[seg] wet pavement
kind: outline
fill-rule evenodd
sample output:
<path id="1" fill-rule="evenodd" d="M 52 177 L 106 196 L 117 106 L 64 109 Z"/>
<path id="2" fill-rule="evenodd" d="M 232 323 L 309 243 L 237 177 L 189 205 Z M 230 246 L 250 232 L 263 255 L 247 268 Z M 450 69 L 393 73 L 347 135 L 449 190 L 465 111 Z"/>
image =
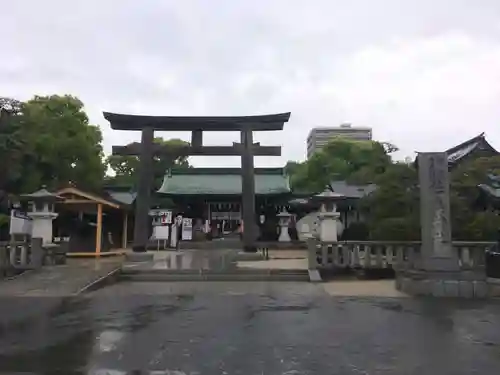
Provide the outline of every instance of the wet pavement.
<path id="1" fill-rule="evenodd" d="M 436 300 L 419 300 L 408 298 L 388 298 L 330 297 L 321 285 L 306 283 L 186 283 L 143 283 L 122 283 L 79 297 L 60 300 L 56 307 L 47 308 L 49 297 L 0 297 L 0 373 L 121 375 L 126 374 L 198 374 L 203 375 L 306 374 L 494 374 L 500 372 L 500 302 L 491 302 Z M 4 317 L 4 305 L 23 310 L 36 308 L 40 312 L 37 318 Z"/>
<path id="2" fill-rule="evenodd" d="M 166 251 L 152 252 L 154 257 L 152 261 L 125 264 L 124 268 L 132 268 L 140 270 L 163 270 L 167 271 L 190 270 L 200 270 L 223 271 L 236 268 L 236 257 L 239 253 L 234 250 L 212 250 L 208 251 L 200 250 L 184 250 L 182 251 Z"/>
<path id="3" fill-rule="evenodd" d="M 67 264 L 54 266 L 45 266 L 39 270 L 27 271 L 11 280 L 4 280 L 0 282 L 0 297 L 5 296 L 23 296 L 56 297 L 67 296 L 77 294 L 91 284 L 120 268 L 123 262 L 122 257 L 112 257 L 114 258 L 92 259 L 68 259 Z"/>

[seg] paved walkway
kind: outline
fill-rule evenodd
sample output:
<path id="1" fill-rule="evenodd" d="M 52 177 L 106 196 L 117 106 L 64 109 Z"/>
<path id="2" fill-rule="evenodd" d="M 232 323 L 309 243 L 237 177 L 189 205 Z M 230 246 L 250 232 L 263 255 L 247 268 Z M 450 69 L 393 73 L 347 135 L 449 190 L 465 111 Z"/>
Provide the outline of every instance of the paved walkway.
<path id="1" fill-rule="evenodd" d="M 255 261 L 237 261 L 237 267 L 241 268 L 250 269 L 281 269 L 285 270 L 287 269 L 308 270 L 308 264 L 307 259 L 291 259 L 282 258 L 278 259 L 274 259 Z"/>
<path id="2" fill-rule="evenodd" d="M 494 374 L 500 373 L 500 304 L 494 302 L 401 298 L 331 297 L 320 284 L 302 283 L 207 282 L 203 283 L 141 283 L 121 283 L 87 294 L 59 309 L 20 324 L 5 324 L 0 339 L 0 373 L 123 374 L 188 375 L 256 375 L 323 375 L 328 374 L 445 375 Z M 24 309 L 34 309 L 47 298 L 17 298 L 31 302 Z"/>
<path id="3" fill-rule="evenodd" d="M 45 297 L 68 296 L 75 295 L 88 285 L 105 276 L 122 265 L 122 257 L 112 257 L 114 258 L 90 259 L 68 259 L 67 265 L 50 266 L 46 266 L 39 270 L 35 271 L 29 271 L 20 275 L 13 279 L 0 281 L 0 297 L 15 296 L 24 296 L 28 297 L 35 296 Z"/>

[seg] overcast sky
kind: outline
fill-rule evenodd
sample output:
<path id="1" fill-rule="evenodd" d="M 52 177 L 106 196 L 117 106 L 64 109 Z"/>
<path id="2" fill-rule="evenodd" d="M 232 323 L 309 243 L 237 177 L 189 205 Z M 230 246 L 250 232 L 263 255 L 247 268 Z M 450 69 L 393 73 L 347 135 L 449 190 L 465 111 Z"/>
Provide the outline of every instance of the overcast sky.
<path id="1" fill-rule="evenodd" d="M 256 158 L 256 166 L 279 166 L 289 159 L 300 160 L 305 158 L 305 139 L 311 127 L 336 126 L 343 122 L 372 127 L 375 139 L 392 142 L 401 148 L 398 157 L 413 156 L 414 151 L 442 151 L 484 131 L 493 147 L 500 148 L 500 0 L 275 0 L 171 0 L 43 0 L 2 1 L 0 8 L 0 26 L 3 34 L 0 52 L 0 95 L 25 99 L 37 94 L 74 94 L 82 99 L 92 122 L 101 125 L 106 153 L 115 144 L 125 144 L 140 137 L 136 134 L 112 131 L 102 116 L 102 110 L 127 113 L 161 115 L 246 115 L 291 112 L 292 116 L 283 133 L 258 133 L 255 138 L 263 143 L 283 145 L 283 157 Z M 239 164 L 238 158 L 194 158 L 195 165 L 235 166 Z M 207 144 L 230 144 L 238 136 L 219 133 L 203 137 Z M 189 140 L 189 133 L 164 133 L 164 137 L 179 137 Z"/>

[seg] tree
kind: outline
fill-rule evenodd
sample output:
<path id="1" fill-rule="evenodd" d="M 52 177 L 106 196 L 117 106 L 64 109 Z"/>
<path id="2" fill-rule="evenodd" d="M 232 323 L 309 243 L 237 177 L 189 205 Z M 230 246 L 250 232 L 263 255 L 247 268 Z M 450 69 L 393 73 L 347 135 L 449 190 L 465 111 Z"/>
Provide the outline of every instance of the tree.
<path id="1" fill-rule="evenodd" d="M 391 159 L 386 150 L 386 146 L 381 143 L 373 141 L 360 141 L 341 138 L 334 138 L 321 150 L 313 154 L 312 157 L 303 163 L 297 163 L 289 162 L 286 167 L 291 177 L 291 184 L 294 189 L 308 191 L 322 191 L 329 186 L 332 181 L 337 180 L 347 180 L 353 183 L 368 183 L 372 182 L 376 176 L 384 172 L 387 166 L 391 164 Z"/>
<path id="2" fill-rule="evenodd" d="M 497 236 L 497 232 L 500 227 L 500 218 L 498 213 L 492 211 L 489 207 L 479 204 L 480 196 L 480 191 L 477 185 L 488 182 L 488 174 L 500 176 L 500 156 L 494 156 L 492 157 L 482 157 L 475 159 L 469 160 L 453 169 L 450 174 L 451 184 L 451 196 L 450 200 L 452 217 L 452 223 L 453 237 L 458 240 L 495 240 Z"/>
<path id="3" fill-rule="evenodd" d="M 190 144 L 180 139 L 173 139 L 165 140 L 160 137 L 156 137 L 153 142 L 171 148 L 174 152 L 175 156 L 159 156 L 154 157 L 154 181 L 155 188 L 159 188 L 162 182 L 166 171 L 172 167 L 189 168 L 188 157 L 180 152 L 181 148 Z M 137 173 L 139 165 L 139 156 L 132 156 L 112 155 L 107 158 L 107 164 L 113 171 L 115 175 L 108 178 L 108 183 L 114 185 L 118 185 L 135 186 L 137 177 Z M 179 149 L 179 153 L 175 154 L 175 149 Z"/>
<path id="4" fill-rule="evenodd" d="M 41 185 L 47 185 L 50 190 L 72 183 L 83 189 L 97 189 L 101 186 L 105 170 L 103 162 L 102 135 L 98 126 L 90 125 L 81 101 L 75 97 L 67 95 L 63 96 L 53 95 L 51 96 L 36 96 L 31 100 L 20 105 L 19 114 L 12 117 L 7 128 L 12 132 L 16 132 L 16 140 L 22 143 L 22 151 L 19 155 L 19 163 L 18 168 L 9 168 L 9 178 L 8 189 L 16 193 L 28 193 L 40 188 Z M 4 156 L 13 157 L 12 149 L 3 150 Z"/>
<path id="5" fill-rule="evenodd" d="M 376 240 L 420 240 L 420 216 L 418 174 L 413 164 L 401 163 L 395 163 L 386 169 L 385 173 L 375 179 L 377 190 L 361 200 L 360 206 L 365 216 L 370 232 L 370 238 Z M 480 195 L 479 184 L 486 182 L 488 173 L 500 175 L 500 156 L 473 159 L 457 167 L 450 172 L 450 203 L 452 236 L 453 240 L 479 241 L 494 240 L 500 227 L 500 216 L 489 207 L 479 204 Z"/>
<path id="6" fill-rule="evenodd" d="M 23 144 L 19 126 L 17 126 L 17 121 L 14 121 L 16 116 L 20 114 L 22 104 L 18 101 L 14 99 L 0 97 L 0 160 L 2 161 L 0 164 L 0 204 L 3 203 L 5 196 L 14 177 L 19 174 L 21 156 L 23 152 Z"/>
<path id="7" fill-rule="evenodd" d="M 420 240 L 419 209 L 419 199 L 418 178 L 417 171 L 413 164 L 399 163 L 395 163 L 388 166 L 384 172 L 376 177 L 374 181 L 377 186 L 376 190 L 360 201 L 360 210 L 364 213 L 365 219 L 368 225 L 370 238 L 374 240 L 390 240 L 399 241 Z"/>

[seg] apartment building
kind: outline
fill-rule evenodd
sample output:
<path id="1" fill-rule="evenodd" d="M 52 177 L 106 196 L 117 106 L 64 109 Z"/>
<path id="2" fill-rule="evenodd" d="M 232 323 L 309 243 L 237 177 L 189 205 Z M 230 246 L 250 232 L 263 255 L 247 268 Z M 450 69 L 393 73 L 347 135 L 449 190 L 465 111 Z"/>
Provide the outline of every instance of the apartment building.
<path id="1" fill-rule="evenodd" d="M 310 158 L 312 154 L 326 145 L 328 141 L 335 137 L 342 137 L 359 140 L 372 140 L 372 129 L 367 127 L 352 127 L 351 124 L 343 124 L 337 127 L 323 127 L 313 128 L 310 132 L 307 138 L 307 158 Z"/>

